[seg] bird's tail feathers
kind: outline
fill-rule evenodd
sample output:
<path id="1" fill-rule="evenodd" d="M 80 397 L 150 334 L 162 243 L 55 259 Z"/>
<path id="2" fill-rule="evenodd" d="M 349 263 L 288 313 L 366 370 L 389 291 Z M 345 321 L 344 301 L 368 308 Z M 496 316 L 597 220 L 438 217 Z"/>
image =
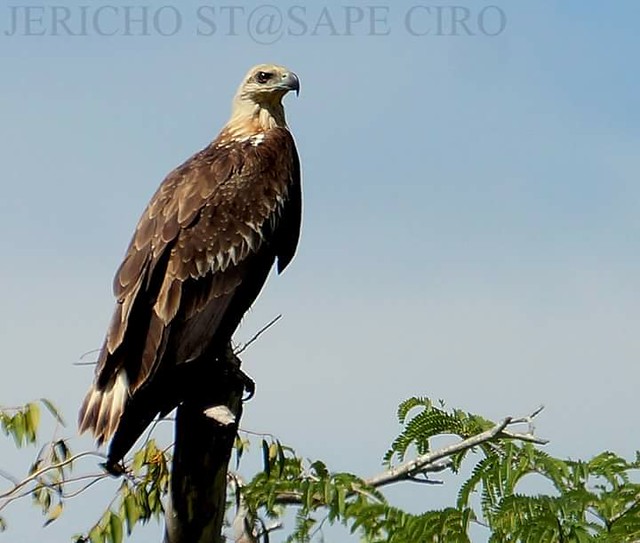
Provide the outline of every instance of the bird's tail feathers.
<path id="1" fill-rule="evenodd" d="M 98 389 L 94 383 L 87 394 L 80 411 L 78 424 L 80 433 L 91 430 L 99 446 L 110 438 L 116 430 L 128 398 L 128 392 L 129 384 L 125 370 L 121 369 L 114 380 L 103 389 Z"/>

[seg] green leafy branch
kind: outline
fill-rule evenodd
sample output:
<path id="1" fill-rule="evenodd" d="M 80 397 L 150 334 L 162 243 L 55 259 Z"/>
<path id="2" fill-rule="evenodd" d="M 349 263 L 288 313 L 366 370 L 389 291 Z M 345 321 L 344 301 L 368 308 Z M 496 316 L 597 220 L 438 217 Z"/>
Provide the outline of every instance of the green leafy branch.
<path id="1" fill-rule="evenodd" d="M 115 496 L 100 518 L 89 530 L 86 534 L 77 535 L 73 538 L 75 543 L 122 543 L 125 529 L 129 536 L 139 522 L 143 524 L 152 519 L 160 520 L 165 512 L 162 501 L 168 490 L 170 457 L 166 449 L 160 449 L 154 439 L 149 439 L 142 448 L 136 451 L 126 471 L 126 475 Z"/>
<path id="2" fill-rule="evenodd" d="M 27 445 L 34 444 L 37 440 L 37 434 L 40 422 L 41 416 L 40 404 L 46 408 L 55 420 L 57 424 L 64 426 L 64 422 L 60 414 L 50 401 L 45 399 L 42 399 L 37 402 L 31 402 L 19 407 L 4 407 L 0 406 L 0 427 L 5 434 L 13 438 L 16 446 L 20 448 Z"/>
<path id="3" fill-rule="evenodd" d="M 547 442 L 533 435 L 532 420 L 540 413 L 541 409 L 524 418 L 507 417 L 497 424 L 477 416 L 457 410 L 450 412 L 435 406 L 427 398 L 412 398 L 399 406 L 398 419 L 405 427 L 384 457 L 388 469 L 372 477 L 364 478 L 348 473 L 331 473 L 324 463 L 305 461 L 295 455 L 295 451 L 276 440 L 262 440 L 264 470 L 241 489 L 243 501 L 237 512 L 245 516 L 242 524 L 236 519 L 233 525 L 249 527 L 250 534 L 254 539 L 264 531 L 264 520 L 257 525 L 256 520 L 264 516 L 271 519 L 281 517 L 286 506 L 298 506 L 296 526 L 287 541 L 309 541 L 325 521 L 350 525 L 352 532 L 359 531 L 367 541 L 425 541 L 429 539 L 412 539 L 419 533 L 425 537 L 435 530 L 448 541 L 455 541 L 458 533 L 466 533 L 469 523 L 477 519 L 470 507 L 430 512 L 417 516 L 404 513 L 388 504 L 379 488 L 402 481 L 431 483 L 430 474 L 450 469 L 456 472 L 466 453 L 479 448 L 487 455 L 494 455 L 496 450 L 502 450 L 512 441 L 542 444 Z M 433 450 L 430 441 L 434 436 L 455 435 L 460 439 L 450 445 Z M 524 422 L 529 426 L 527 432 L 515 432 L 509 429 Z M 415 449 L 419 454 L 411 460 L 406 460 L 409 449 Z M 401 463 L 394 465 L 393 458 L 399 459 Z M 416 413 L 409 418 L 410 412 Z"/>
<path id="4" fill-rule="evenodd" d="M 74 536 L 74 541 L 97 543 L 120 543 L 123 538 L 124 526 L 129 535 L 137 523 L 143 523 L 152 518 L 160 519 L 163 513 L 162 498 L 167 493 L 170 459 L 167 450 L 159 449 L 153 439 L 148 438 L 142 447 L 129 459 L 124 482 L 100 519 L 85 534 Z M 0 513 L 15 501 L 29 496 L 45 517 L 44 527 L 57 520 L 64 511 L 66 501 L 79 495 L 99 481 L 110 478 L 109 474 L 103 471 L 91 474 L 73 475 L 73 467 L 80 460 L 91 456 L 105 461 L 106 456 L 97 452 L 72 453 L 66 440 L 55 437 L 41 447 L 29 469 L 27 476 L 20 480 L 4 472 L 0 475 L 12 484 L 8 489 L 0 491 Z M 37 444 L 40 421 L 40 405 L 44 405 L 54 419 L 57 427 L 65 423 L 53 405 L 45 399 L 16 408 L 1 408 L 0 413 L 0 424 L 5 434 L 12 437 L 17 447 Z M 0 516 L 0 531 L 7 529 L 6 521 Z"/>
<path id="5" fill-rule="evenodd" d="M 484 526 L 491 543 L 560 543 L 630 543 L 640 540 L 640 455 L 629 461 L 608 450 L 587 461 L 554 458 L 539 447 L 547 442 L 534 434 L 533 422 L 541 408 L 526 417 L 507 417 L 497 423 L 464 411 L 446 409 L 442 401 L 435 405 L 429 398 L 415 397 L 400 404 L 397 415 L 402 428 L 383 458 L 384 471 L 370 477 L 332 471 L 323 461 L 303 459 L 273 436 L 263 435 L 260 444 L 264 468 L 246 483 L 237 474 L 229 475 L 227 515 L 237 543 L 268 542 L 270 533 L 285 526 L 285 513 L 293 507 L 297 515 L 285 541 L 306 543 L 319 538 L 326 524 L 341 524 L 366 543 L 444 542 L 470 542 L 470 526 Z M 123 481 L 102 515 L 85 534 L 73 536 L 76 543 L 120 543 L 141 523 L 161 518 L 169 483 L 170 447 L 160 448 L 150 435 L 140 449 L 127 459 Z M 54 438 L 41 448 L 26 477 L 22 481 L 0 472 L 11 484 L 7 490 L 0 490 L 0 512 L 14 501 L 30 495 L 45 516 L 45 526 L 59 517 L 68 501 L 108 475 L 101 472 L 81 476 L 71 472 L 82 457 L 105 457 L 91 451 L 73 455 L 64 439 Z M 440 484 L 433 474 L 447 472 L 460 474 L 463 463 L 469 468 L 454 503 L 447 507 L 410 514 L 389 502 L 382 490 L 388 485 L 398 483 Z M 0 427 L 20 447 L 36 443 L 42 401 L 0 411 Z M 551 493 L 529 493 L 531 477 L 552 486 Z M 235 443 L 237 465 L 251 442 L 238 436 Z M 54 409 L 47 407 L 59 425 L 62 420 Z"/>

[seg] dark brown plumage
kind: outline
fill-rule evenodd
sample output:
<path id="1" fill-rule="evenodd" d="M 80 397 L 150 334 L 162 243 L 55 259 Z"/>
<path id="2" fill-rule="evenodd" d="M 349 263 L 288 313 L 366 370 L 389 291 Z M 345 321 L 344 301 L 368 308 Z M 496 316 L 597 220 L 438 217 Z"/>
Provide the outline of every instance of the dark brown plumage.
<path id="1" fill-rule="evenodd" d="M 109 465 L 118 462 L 157 414 L 174 409 L 189 386 L 186 368 L 214 362 L 215 356 L 223 352 L 241 319 L 259 293 L 275 260 L 280 273 L 293 258 L 299 237 L 301 217 L 300 167 L 294 141 L 287 127 L 281 101 L 286 92 L 300 89 L 297 76 L 282 66 L 260 65 L 249 71 L 235 97 L 231 119 L 216 139 L 167 176 L 144 211 L 113 285 L 117 305 L 98 360 L 94 382 L 85 399 L 79 415 L 79 431 L 92 430 L 99 444 L 110 439 Z"/>

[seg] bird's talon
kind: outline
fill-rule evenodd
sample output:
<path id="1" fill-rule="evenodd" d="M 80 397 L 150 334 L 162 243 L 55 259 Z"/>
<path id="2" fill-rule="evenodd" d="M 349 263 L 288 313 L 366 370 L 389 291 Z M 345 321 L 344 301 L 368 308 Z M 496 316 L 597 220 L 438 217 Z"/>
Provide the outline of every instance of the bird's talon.
<path id="1" fill-rule="evenodd" d="M 241 370 L 239 370 L 239 376 L 242 382 L 244 389 L 247 393 L 246 396 L 243 396 L 242 401 L 245 402 L 251 399 L 255 394 L 256 386 L 254 380 L 252 379 L 245 373 Z"/>
<path id="2" fill-rule="evenodd" d="M 112 476 L 119 477 L 125 474 L 126 470 L 125 466 L 123 462 L 119 462 L 113 463 L 108 461 L 101 464 L 104 470 Z"/>
<path id="3" fill-rule="evenodd" d="M 244 383 L 244 388 L 247 394 L 242 399 L 243 402 L 250 401 L 248 400 L 252 399 L 255 394 L 256 387 L 254 381 L 247 377 L 247 379 Z"/>
<path id="4" fill-rule="evenodd" d="M 242 399 L 243 402 L 250 400 L 255 394 L 256 386 L 254 380 L 248 376 L 245 372 L 238 368 L 237 371 L 237 375 L 243 386 L 244 390 L 247 394 Z"/>

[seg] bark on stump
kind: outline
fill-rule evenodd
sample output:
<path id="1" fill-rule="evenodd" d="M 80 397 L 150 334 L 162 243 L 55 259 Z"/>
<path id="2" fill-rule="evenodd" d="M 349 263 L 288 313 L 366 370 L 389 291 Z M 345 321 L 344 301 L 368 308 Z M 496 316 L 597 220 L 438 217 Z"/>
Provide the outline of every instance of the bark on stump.
<path id="1" fill-rule="evenodd" d="M 165 532 L 164 543 L 223 543 L 222 531 L 225 512 L 228 465 L 242 411 L 242 398 L 247 385 L 247 380 L 240 371 L 240 360 L 229 347 L 224 358 L 210 362 L 205 370 L 198 371 L 191 381 L 188 398 L 178 407 L 175 432 L 175 440 L 169 496 L 165 516 Z M 205 410 L 215 406 L 226 406 L 235 417 L 235 422 L 225 425 L 205 414 Z"/>

